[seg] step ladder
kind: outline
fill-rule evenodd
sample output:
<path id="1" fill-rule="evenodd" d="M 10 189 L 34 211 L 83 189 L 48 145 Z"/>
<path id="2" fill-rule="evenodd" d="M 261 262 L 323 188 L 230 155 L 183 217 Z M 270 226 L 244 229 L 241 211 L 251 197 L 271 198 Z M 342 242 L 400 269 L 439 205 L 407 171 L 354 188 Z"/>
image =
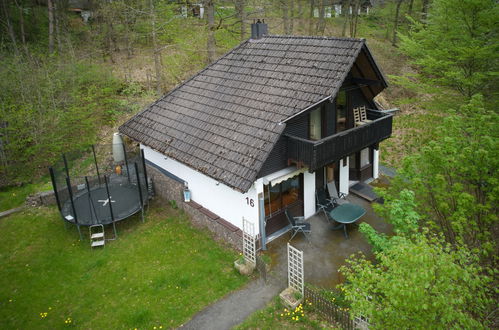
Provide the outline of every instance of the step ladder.
<path id="1" fill-rule="evenodd" d="M 89 227 L 90 240 L 92 248 L 105 245 L 104 226 L 100 224 L 101 225 L 93 225 Z"/>

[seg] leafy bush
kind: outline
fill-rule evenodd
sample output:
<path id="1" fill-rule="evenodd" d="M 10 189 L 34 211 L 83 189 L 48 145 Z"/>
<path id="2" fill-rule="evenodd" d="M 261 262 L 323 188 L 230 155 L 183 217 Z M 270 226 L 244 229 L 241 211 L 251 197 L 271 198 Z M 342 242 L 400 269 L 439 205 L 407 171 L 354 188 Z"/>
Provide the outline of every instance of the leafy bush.
<path id="1" fill-rule="evenodd" d="M 15 58 L 4 58 L 0 67 L 0 74 L 3 78 L 0 82 L 0 93 L 1 128 L 0 135 L 3 144 L 4 162 L 0 163 L 0 171 L 4 180 L 0 185 L 21 181 L 29 181 L 32 177 L 44 172 L 46 167 L 64 151 L 75 149 L 96 141 L 96 127 L 113 121 L 119 106 L 114 97 L 120 87 L 119 81 L 112 76 L 110 72 L 97 65 L 80 62 L 67 63 L 55 58 L 30 60 L 22 62 Z"/>

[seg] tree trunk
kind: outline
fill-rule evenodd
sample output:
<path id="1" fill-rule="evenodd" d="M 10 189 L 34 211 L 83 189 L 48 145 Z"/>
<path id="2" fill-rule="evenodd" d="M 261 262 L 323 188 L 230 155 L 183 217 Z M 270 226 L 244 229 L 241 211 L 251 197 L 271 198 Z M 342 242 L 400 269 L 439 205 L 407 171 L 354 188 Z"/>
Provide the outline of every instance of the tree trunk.
<path id="1" fill-rule="evenodd" d="M 162 95 L 161 82 L 162 84 L 161 72 L 160 51 L 158 45 L 156 33 L 156 18 L 154 4 L 153 0 L 150 0 L 150 10 L 151 30 L 151 34 L 153 46 L 154 65 L 156 80 L 156 91 L 158 95 Z"/>
<path id="2" fill-rule="evenodd" d="M 214 33 L 215 31 L 214 14 L 215 16 L 214 4 L 213 0 L 205 0 L 205 5 L 208 24 L 207 52 L 208 56 L 207 61 L 208 63 L 212 63 L 216 57 L 216 46 Z"/>
<path id="3" fill-rule="evenodd" d="M 309 35 L 313 35 L 314 18 L 314 14 L 315 0 L 310 0 L 310 7 L 309 24 Z"/>
<path id="4" fill-rule="evenodd" d="M 2 3 L 2 9 L 4 13 L 5 17 L 5 23 L 9 37 L 11 40 L 13 49 L 16 56 L 19 56 L 19 52 L 17 46 L 17 42 L 16 37 L 11 20 L 10 19 L 10 15 L 6 2 L 8 0 L 2 0 L 1 5 Z"/>
<path id="5" fill-rule="evenodd" d="M 359 14 L 358 14 L 360 6 L 360 0 L 356 0 L 352 13 L 351 19 L 350 22 L 350 37 L 351 37 L 355 38 L 357 29 L 358 21 Z"/>
<path id="6" fill-rule="evenodd" d="M 240 40 L 243 41 L 246 39 L 246 14 L 245 10 L 246 0 L 236 0 L 235 3 L 235 7 L 237 14 L 237 16 L 240 21 Z"/>
<path id="7" fill-rule="evenodd" d="M 297 0 L 297 7 L 298 5 L 297 11 L 298 11 L 297 15 L 298 19 L 298 24 L 300 30 L 303 26 L 302 22 L 303 20 L 303 5 L 302 0 Z"/>
<path id="8" fill-rule="evenodd" d="M 281 0 L 280 3 L 281 8 L 283 16 L 284 33 L 285 35 L 289 35 L 290 33 L 290 27 L 289 12 L 289 8 L 286 0 Z"/>
<path id="9" fill-rule="evenodd" d="M 22 5 L 22 3 L 20 3 L 16 0 L 15 1 L 15 3 L 19 10 L 19 26 L 21 41 L 26 56 L 29 56 L 29 50 L 27 46 L 26 40 L 26 36 L 24 20 L 24 9 Z"/>
<path id="10" fill-rule="evenodd" d="M 347 0 L 346 4 L 343 9 L 344 19 L 342 31 L 342 36 L 344 37 L 346 34 L 346 29 L 350 16 L 350 10 L 351 0 Z"/>
<path id="11" fill-rule="evenodd" d="M 316 30 L 317 34 L 321 34 L 322 35 L 324 34 L 325 26 L 325 5 L 324 1 L 326 0 L 320 0 L 319 3 L 319 18 L 317 23 Z"/>
<path id="12" fill-rule="evenodd" d="M 408 11 L 408 16 L 412 16 L 413 7 L 414 3 L 414 0 L 410 0 L 409 2 Z"/>
<path id="13" fill-rule="evenodd" d="M 60 9 L 57 5 L 57 1 L 56 0 L 53 4 L 53 8 L 55 25 L 55 30 L 57 45 L 59 54 L 61 51 L 62 53 L 62 44 L 60 26 L 60 20 L 61 16 Z"/>
<path id="14" fill-rule="evenodd" d="M 424 23 L 426 22 L 428 12 L 429 4 L 430 0 L 423 0 L 422 3 L 422 13 L 421 18 Z"/>
<path id="15" fill-rule="evenodd" d="M 48 46 L 49 48 L 49 53 L 54 53 L 54 27 L 55 23 L 54 12 L 54 6 L 53 1 L 55 0 L 49 0 L 47 1 L 48 9 L 49 30 L 48 32 L 49 34 Z"/>
<path id="16" fill-rule="evenodd" d="M 396 46 L 397 41 L 397 37 L 396 33 L 397 33 L 399 17 L 401 4 L 402 4 L 403 0 L 397 0 L 396 9 L 395 15 L 393 32 L 392 43 L 393 46 Z"/>
<path id="17" fill-rule="evenodd" d="M 294 12 L 294 1 L 296 0 L 289 0 L 289 33 L 290 35 L 293 34 L 294 22 L 295 13 Z"/>

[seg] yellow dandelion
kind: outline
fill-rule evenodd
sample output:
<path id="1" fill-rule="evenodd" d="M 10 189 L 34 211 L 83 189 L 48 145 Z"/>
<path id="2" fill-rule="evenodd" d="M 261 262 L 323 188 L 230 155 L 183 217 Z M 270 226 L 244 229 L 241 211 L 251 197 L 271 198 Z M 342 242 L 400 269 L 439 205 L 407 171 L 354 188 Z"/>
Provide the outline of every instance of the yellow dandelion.
<path id="1" fill-rule="evenodd" d="M 9 302 L 12 302 L 12 299 L 9 299 Z"/>
<path id="2" fill-rule="evenodd" d="M 282 317 L 285 315 L 282 313 L 279 315 Z"/>
<path id="3" fill-rule="evenodd" d="M 160 325 L 159 328 L 160 329 L 164 328 Z"/>

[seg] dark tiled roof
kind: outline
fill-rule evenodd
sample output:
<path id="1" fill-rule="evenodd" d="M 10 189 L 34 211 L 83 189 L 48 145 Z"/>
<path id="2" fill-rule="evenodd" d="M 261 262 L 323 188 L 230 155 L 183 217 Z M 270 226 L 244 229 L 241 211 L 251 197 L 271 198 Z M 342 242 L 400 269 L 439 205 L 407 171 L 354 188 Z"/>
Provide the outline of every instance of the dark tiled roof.
<path id="1" fill-rule="evenodd" d="M 326 98 L 335 96 L 364 44 L 363 39 L 281 36 L 266 36 L 261 39 L 246 41 L 161 98 L 120 127 L 120 132 L 231 187 L 244 192 L 250 188 L 268 155 L 285 127 L 280 122 Z"/>

